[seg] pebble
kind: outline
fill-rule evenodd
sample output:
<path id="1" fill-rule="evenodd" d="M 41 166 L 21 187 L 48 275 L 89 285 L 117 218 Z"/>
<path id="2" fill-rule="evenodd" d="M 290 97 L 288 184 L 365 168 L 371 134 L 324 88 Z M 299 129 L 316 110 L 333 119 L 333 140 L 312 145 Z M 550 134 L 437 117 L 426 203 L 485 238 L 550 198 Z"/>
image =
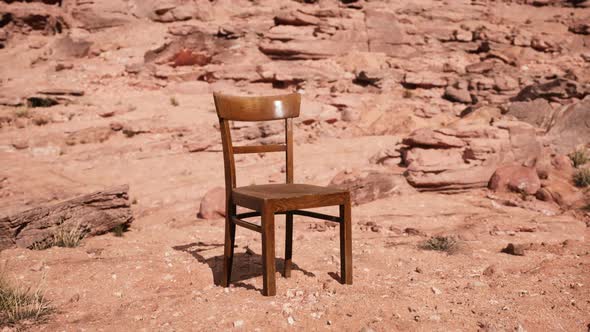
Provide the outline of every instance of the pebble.
<path id="1" fill-rule="evenodd" d="M 507 247 L 506 247 L 502 249 L 502 252 L 513 255 L 520 256 L 524 256 L 525 254 L 524 246 L 519 244 L 508 243 Z"/>
<path id="2" fill-rule="evenodd" d="M 242 320 L 238 320 L 234 322 L 233 321 L 233 326 L 236 327 L 242 327 L 244 325 L 244 321 Z"/>
<path id="3" fill-rule="evenodd" d="M 44 269 L 45 265 L 43 261 L 40 261 L 40 262 L 34 265 L 29 269 L 32 271 L 42 271 L 40 270 Z"/>
<path id="4" fill-rule="evenodd" d="M 289 316 L 287 319 L 288 324 L 290 325 L 294 325 L 295 322 L 292 316 Z"/>
<path id="5" fill-rule="evenodd" d="M 497 269 L 496 265 L 493 265 L 493 264 L 489 266 L 481 273 L 485 276 L 491 276 L 495 274 L 497 270 Z"/>
<path id="6" fill-rule="evenodd" d="M 443 292 L 439 289 L 435 287 L 431 287 L 432 292 L 437 295 L 443 294 L 441 293 Z"/>

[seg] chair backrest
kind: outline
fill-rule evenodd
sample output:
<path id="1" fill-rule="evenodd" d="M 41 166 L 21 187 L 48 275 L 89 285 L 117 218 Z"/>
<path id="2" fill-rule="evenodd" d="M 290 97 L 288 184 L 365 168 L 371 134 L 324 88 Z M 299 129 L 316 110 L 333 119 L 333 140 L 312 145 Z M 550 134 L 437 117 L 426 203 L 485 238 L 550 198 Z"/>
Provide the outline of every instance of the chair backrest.
<path id="1" fill-rule="evenodd" d="M 299 117 L 301 97 L 298 93 L 284 95 L 255 97 L 230 96 L 214 93 L 214 100 L 219 121 L 222 140 L 224 160 L 226 193 L 229 202 L 232 189 L 236 187 L 236 178 L 234 154 L 273 152 L 285 152 L 286 162 L 286 183 L 293 183 L 293 141 L 292 118 Z M 285 144 L 279 144 L 248 146 L 240 146 L 234 147 L 232 142 L 229 121 L 260 121 L 281 120 L 285 120 Z"/>

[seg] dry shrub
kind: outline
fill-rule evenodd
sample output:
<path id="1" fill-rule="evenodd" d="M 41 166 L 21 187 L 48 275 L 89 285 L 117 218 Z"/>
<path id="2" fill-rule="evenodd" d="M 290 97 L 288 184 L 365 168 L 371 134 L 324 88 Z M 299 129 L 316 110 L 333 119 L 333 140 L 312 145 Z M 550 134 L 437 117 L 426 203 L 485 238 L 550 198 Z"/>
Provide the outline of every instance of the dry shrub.
<path id="1" fill-rule="evenodd" d="M 3 271 L 0 271 L 0 326 L 13 326 L 21 324 L 26 324 L 37 323 L 43 321 L 45 317 L 53 311 L 50 301 L 45 298 L 44 293 L 39 284 L 36 288 L 26 287 L 21 285 L 16 286 L 8 281 Z"/>
<path id="2" fill-rule="evenodd" d="M 574 167 L 578 167 L 587 163 L 590 159 L 585 150 L 578 150 L 573 152 L 569 155 L 569 157 L 573 163 Z"/>
<path id="3" fill-rule="evenodd" d="M 452 236 L 434 236 L 422 243 L 421 248 L 427 250 L 441 251 L 450 253 L 454 251 L 457 247 L 457 240 Z"/>
<path id="4" fill-rule="evenodd" d="M 586 187 L 590 186 L 590 169 L 586 168 L 587 169 L 581 169 L 576 172 L 573 179 L 576 186 L 579 187 Z"/>

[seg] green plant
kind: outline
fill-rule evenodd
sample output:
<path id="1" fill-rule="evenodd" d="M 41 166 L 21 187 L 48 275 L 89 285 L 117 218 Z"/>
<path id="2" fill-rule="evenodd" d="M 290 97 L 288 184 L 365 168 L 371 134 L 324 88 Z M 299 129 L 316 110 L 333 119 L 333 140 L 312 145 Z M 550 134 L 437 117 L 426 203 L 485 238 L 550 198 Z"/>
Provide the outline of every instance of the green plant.
<path id="1" fill-rule="evenodd" d="M 422 249 L 439 251 L 450 252 L 454 251 L 457 245 L 457 241 L 454 237 L 450 236 L 434 236 L 422 243 L 421 247 Z"/>
<path id="2" fill-rule="evenodd" d="M 170 104 L 175 107 L 179 106 L 179 103 L 177 99 L 173 96 L 174 97 L 170 97 Z"/>
<path id="3" fill-rule="evenodd" d="M 590 186 L 590 169 L 586 168 L 587 169 L 580 169 L 575 173 L 573 178 L 574 182 L 577 187 L 586 187 Z"/>
<path id="4" fill-rule="evenodd" d="M 29 109 L 26 107 L 20 107 L 16 109 L 15 112 L 16 117 L 21 118 L 30 116 L 29 115 Z"/>
<path id="5" fill-rule="evenodd" d="M 34 289 L 30 287 L 19 286 L 15 286 L 8 281 L 2 271 L 0 277 L 0 326 L 15 325 L 24 321 L 37 322 L 44 320 L 45 316 L 51 313 L 53 309 L 49 301 L 45 298 L 44 293 L 39 285 Z"/>
<path id="6" fill-rule="evenodd" d="M 572 160 L 574 167 L 578 167 L 590 161 L 590 157 L 588 155 L 585 150 L 576 150 L 569 155 L 569 158 Z"/>

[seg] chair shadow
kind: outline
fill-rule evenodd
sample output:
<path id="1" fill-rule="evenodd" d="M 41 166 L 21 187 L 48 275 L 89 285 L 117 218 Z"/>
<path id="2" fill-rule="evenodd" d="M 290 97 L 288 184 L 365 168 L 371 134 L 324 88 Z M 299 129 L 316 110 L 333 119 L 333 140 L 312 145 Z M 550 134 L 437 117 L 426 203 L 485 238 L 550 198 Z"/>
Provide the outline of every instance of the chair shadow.
<path id="1" fill-rule="evenodd" d="M 234 252 L 231 283 L 236 286 L 254 290 L 262 291 L 262 289 L 242 281 L 263 275 L 262 274 L 262 256 L 251 251 L 246 252 Z M 221 285 L 223 262 L 223 255 L 214 256 L 207 258 L 200 253 L 225 246 L 223 244 L 215 243 L 207 243 L 199 241 L 197 242 L 184 245 L 172 246 L 173 249 L 191 254 L 194 257 L 201 263 L 207 264 L 212 272 L 215 285 Z M 292 263 L 292 270 L 296 270 L 301 271 L 305 276 L 316 277 L 313 273 L 300 268 L 297 264 Z M 283 271 L 284 267 L 284 258 L 275 258 L 276 271 Z"/>

